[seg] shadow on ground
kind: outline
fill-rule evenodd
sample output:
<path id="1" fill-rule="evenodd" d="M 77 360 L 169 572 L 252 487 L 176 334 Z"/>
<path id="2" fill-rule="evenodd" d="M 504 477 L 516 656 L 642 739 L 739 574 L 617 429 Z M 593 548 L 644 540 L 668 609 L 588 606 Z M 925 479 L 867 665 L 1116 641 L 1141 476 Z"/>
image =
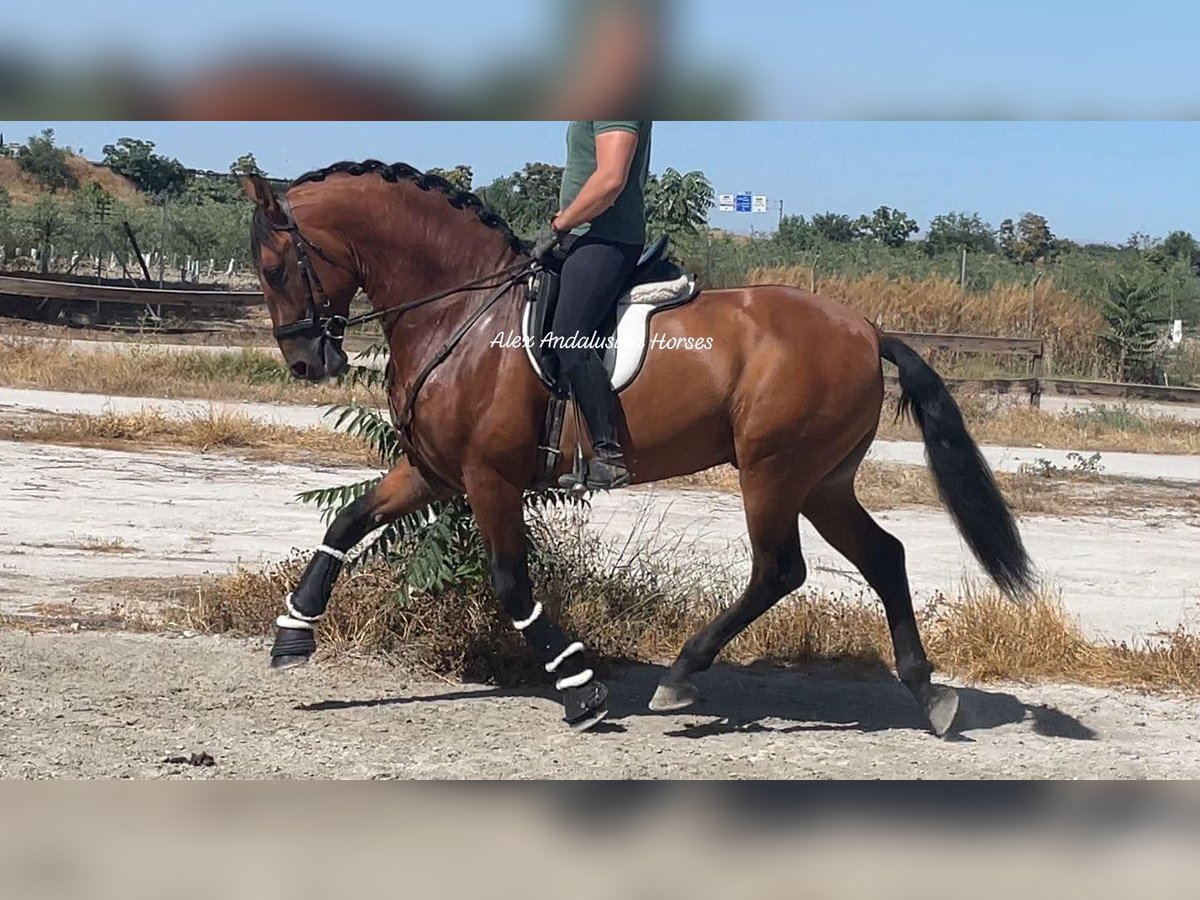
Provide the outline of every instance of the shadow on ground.
<path id="1" fill-rule="evenodd" d="M 853 680 L 823 672 L 718 666 L 696 678 L 703 698 L 687 710 L 663 714 L 651 712 L 646 706 L 665 668 L 642 665 L 613 669 L 604 680 L 610 690 L 608 721 L 597 730 L 611 732 L 625 730 L 620 721 L 639 716 L 659 716 L 670 719 L 700 717 L 705 719 L 666 731 L 667 736 L 696 739 L 734 732 L 776 732 L 857 730 L 863 733 L 902 729 L 927 730 L 926 722 L 907 689 L 893 679 Z M 970 687 L 959 687 L 960 706 L 953 730 L 957 740 L 970 740 L 970 733 L 1031 720 L 1035 733 L 1049 737 L 1077 740 L 1095 740 L 1097 733 L 1076 718 L 1051 706 L 1027 704 L 1013 694 Z M 503 697 L 541 697 L 558 702 L 556 693 L 543 687 L 464 689 L 429 695 L 367 699 L 328 700 L 298 705 L 298 711 L 315 712 L 408 704 L 479 700 Z"/>

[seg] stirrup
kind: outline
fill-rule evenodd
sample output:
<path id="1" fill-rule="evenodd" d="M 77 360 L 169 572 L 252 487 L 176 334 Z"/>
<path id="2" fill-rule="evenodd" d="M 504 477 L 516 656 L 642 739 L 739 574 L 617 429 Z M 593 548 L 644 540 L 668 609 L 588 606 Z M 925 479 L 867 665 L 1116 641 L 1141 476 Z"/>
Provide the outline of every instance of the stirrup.
<path id="1" fill-rule="evenodd" d="M 583 493 L 587 491 L 617 489 L 631 484 L 632 476 L 622 456 L 611 457 L 607 459 L 595 458 L 589 461 L 585 461 L 577 455 L 573 471 L 560 477 L 559 486 L 577 493 Z"/>

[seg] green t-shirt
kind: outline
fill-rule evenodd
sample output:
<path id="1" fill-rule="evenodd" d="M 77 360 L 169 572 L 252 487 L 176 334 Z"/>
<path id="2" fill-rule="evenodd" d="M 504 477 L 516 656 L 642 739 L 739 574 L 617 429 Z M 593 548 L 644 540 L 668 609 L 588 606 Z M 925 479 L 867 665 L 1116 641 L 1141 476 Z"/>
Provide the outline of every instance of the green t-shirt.
<path id="1" fill-rule="evenodd" d="M 595 136 L 617 129 L 637 134 L 638 140 L 626 184 L 612 206 L 588 223 L 573 229 L 572 234 L 589 234 L 614 241 L 642 245 L 646 238 L 645 188 L 649 172 L 651 121 L 572 121 L 567 132 L 567 154 L 560 195 L 560 209 L 566 208 L 576 197 L 584 184 L 596 169 Z"/>

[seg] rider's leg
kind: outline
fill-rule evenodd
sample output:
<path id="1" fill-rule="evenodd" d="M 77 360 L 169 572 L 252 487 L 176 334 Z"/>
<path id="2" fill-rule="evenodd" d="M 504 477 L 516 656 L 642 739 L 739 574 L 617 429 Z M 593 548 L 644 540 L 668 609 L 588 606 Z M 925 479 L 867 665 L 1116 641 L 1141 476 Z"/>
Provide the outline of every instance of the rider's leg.
<path id="1" fill-rule="evenodd" d="M 562 268 L 559 295 L 552 327 L 553 334 L 562 340 L 573 336 L 595 341 L 597 330 L 612 309 L 619 291 L 633 272 L 641 247 L 592 239 L 585 236 L 571 246 Z M 592 347 L 556 348 L 560 369 L 570 385 L 573 396 L 586 422 L 594 451 L 587 478 L 587 487 L 609 488 L 629 483 L 629 475 L 620 445 L 615 413 L 616 402 L 600 356 Z M 575 486 L 576 478 L 564 475 L 563 486 Z"/>

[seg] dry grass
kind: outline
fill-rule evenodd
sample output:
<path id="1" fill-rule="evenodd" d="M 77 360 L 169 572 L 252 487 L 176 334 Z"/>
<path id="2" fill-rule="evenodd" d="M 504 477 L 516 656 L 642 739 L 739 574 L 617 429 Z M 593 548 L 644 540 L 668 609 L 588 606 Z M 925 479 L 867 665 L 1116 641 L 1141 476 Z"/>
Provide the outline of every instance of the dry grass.
<path id="1" fill-rule="evenodd" d="M 1051 279 L 1044 279 L 1035 286 L 997 285 L 984 293 L 963 293 L 955 280 L 937 277 L 920 280 L 873 275 L 857 278 L 822 276 L 817 292 L 856 309 L 885 330 L 1038 337 L 1046 340 L 1051 364 L 1057 371 L 1097 372 L 1103 364 L 1095 335 L 1103 329 L 1103 319 L 1093 306 L 1077 296 L 1056 287 Z M 808 289 L 812 270 L 804 266 L 756 269 L 750 273 L 749 282 L 785 284 Z"/>
<path id="2" fill-rule="evenodd" d="M 43 416 L 16 422 L 0 422 L 0 439 L 112 449 L 184 448 L 201 451 L 232 451 L 250 458 L 277 461 L 315 462 L 351 466 L 376 465 L 378 461 L 359 439 L 321 427 L 298 428 L 262 422 L 237 412 L 211 407 L 202 412 L 175 419 L 154 408 L 128 414 L 109 412 L 93 415 Z"/>
<path id="3" fill-rule="evenodd" d="M 131 181 L 103 166 L 98 166 L 75 154 L 70 154 L 67 159 L 67 167 L 81 187 L 95 181 L 108 193 L 116 199 L 134 205 L 141 206 L 146 204 L 147 199 Z M 47 193 L 46 188 L 35 178 L 20 168 L 16 159 L 0 159 L 0 186 L 8 190 L 14 202 L 24 204 L 32 204 Z"/>
<path id="4" fill-rule="evenodd" d="M 0 439 L 130 451 L 170 448 L 232 453 L 250 459 L 355 467 L 380 465 L 368 449 L 358 439 L 320 427 L 299 428 L 262 422 L 238 412 L 211 407 L 203 412 L 175 419 L 154 408 L 133 413 L 114 413 L 35 416 L 0 422 Z M 1200 516 L 1200 496 L 1155 481 L 1112 477 L 1090 472 L 1049 468 L 1046 472 L 994 473 L 1011 509 L 1020 514 L 1071 515 L 1099 515 L 1140 518 L 1149 510 L 1174 510 Z M 925 467 L 867 461 L 860 467 L 856 481 L 857 494 L 866 508 L 880 510 L 908 506 L 940 506 L 940 499 Z M 724 464 L 705 471 L 664 481 L 664 487 L 704 489 L 740 494 L 738 472 Z"/>
<path id="5" fill-rule="evenodd" d="M 293 379 L 287 372 L 278 351 L 252 348 L 213 352 L 198 350 L 171 352 L 131 344 L 120 350 L 82 351 L 63 344 L 9 338 L 0 340 L 4 363 L 0 373 L 0 383 L 13 387 L 129 396 L 178 397 L 219 400 L 270 401 L 312 405 L 355 402 L 360 403 L 379 402 L 383 399 L 362 387 L 352 388 L 334 383 L 310 384 Z"/>
<path id="6" fill-rule="evenodd" d="M 1150 511 L 1176 510 L 1189 515 L 1200 515 L 1200 495 L 1179 489 L 1174 485 L 1157 481 L 1111 477 L 1067 469 L 1048 471 L 1044 474 L 996 472 L 995 477 L 1011 509 L 1020 515 L 1100 515 L 1125 518 L 1142 518 Z M 930 472 L 925 467 L 867 461 L 858 470 L 855 492 L 866 509 L 879 510 L 910 506 L 941 506 Z M 666 486 L 740 493 L 738 473 L 732 466 L 722 465 L 708 470 L 663 482 Z"/>
<path id="7" fill-rule="evenodd" d="M 124 554 L 137 552 L 138 548 L 130 545 L 121 538 L 84 537 L 79 543 L 79 547 L 91 552 L 113 554 Z"/>
<path id="8" fill-rule="evenodd" d="M 1014 404 L 997 398 L 960 393 L 956 398 L 972 435 L 978 442 L 1009 446 L 1042 447 L 1095 451 L 1121 451 L 1147 453 L 1200 454 L 1200 424 L 1168 416 L 1148 414 L 1131 404 L 1097 405 L 1054 413 L 1041 410 L 1022 403 Z M 921 440 L 920 433 L 909 420 L 895 421 L 894 403 L 887 403 L 881 416 L 879 436 L 886 439 Z"/>
<path id="9" fill-rule="evenodd" d="M 1052 593 L 1018 604 L 992 591 L 968 585 L 954 597 L 942 596 L 918 614 L 929 654 L 942 672 L 971 681 L 1041 679 L 1155 690 L 1200 691 L 1200 637 L 1181 630 L 1131 645 L 1089 641 Z M 538 598 L 567 629 L 583 638 L 601 660 L 659 662 L 672 658 L 687 637 L 719 611 L 743 587 L 729 570 L 677 547 L 613 548 L 578 527 L 556 530 L 534 571 Z M 485 587 L 474 587 L 432 595 L 415 594 L 403 605 L 395 597 L 395 575 L 377 563 L 339 582 L 318 637 L 324 652 L 380 655 L 439 675 L 506 682 L 537 678 L 522 644 Z M 893 651 L 879 604 L 857 598 L 801 593 L 782 602 L 727 648 L 723 659 L 741 664 L 763 661 L 785 665 L 832 663 L 857 674 L 876 674 L 891 664 Z M 182 597 L 170 617 L 175 625 L 207 632 L 255 635 L 269 634 L 282 597 L 295 583 L 305 561 L 297 558 L 261 571 L 240 570 Z"/>

